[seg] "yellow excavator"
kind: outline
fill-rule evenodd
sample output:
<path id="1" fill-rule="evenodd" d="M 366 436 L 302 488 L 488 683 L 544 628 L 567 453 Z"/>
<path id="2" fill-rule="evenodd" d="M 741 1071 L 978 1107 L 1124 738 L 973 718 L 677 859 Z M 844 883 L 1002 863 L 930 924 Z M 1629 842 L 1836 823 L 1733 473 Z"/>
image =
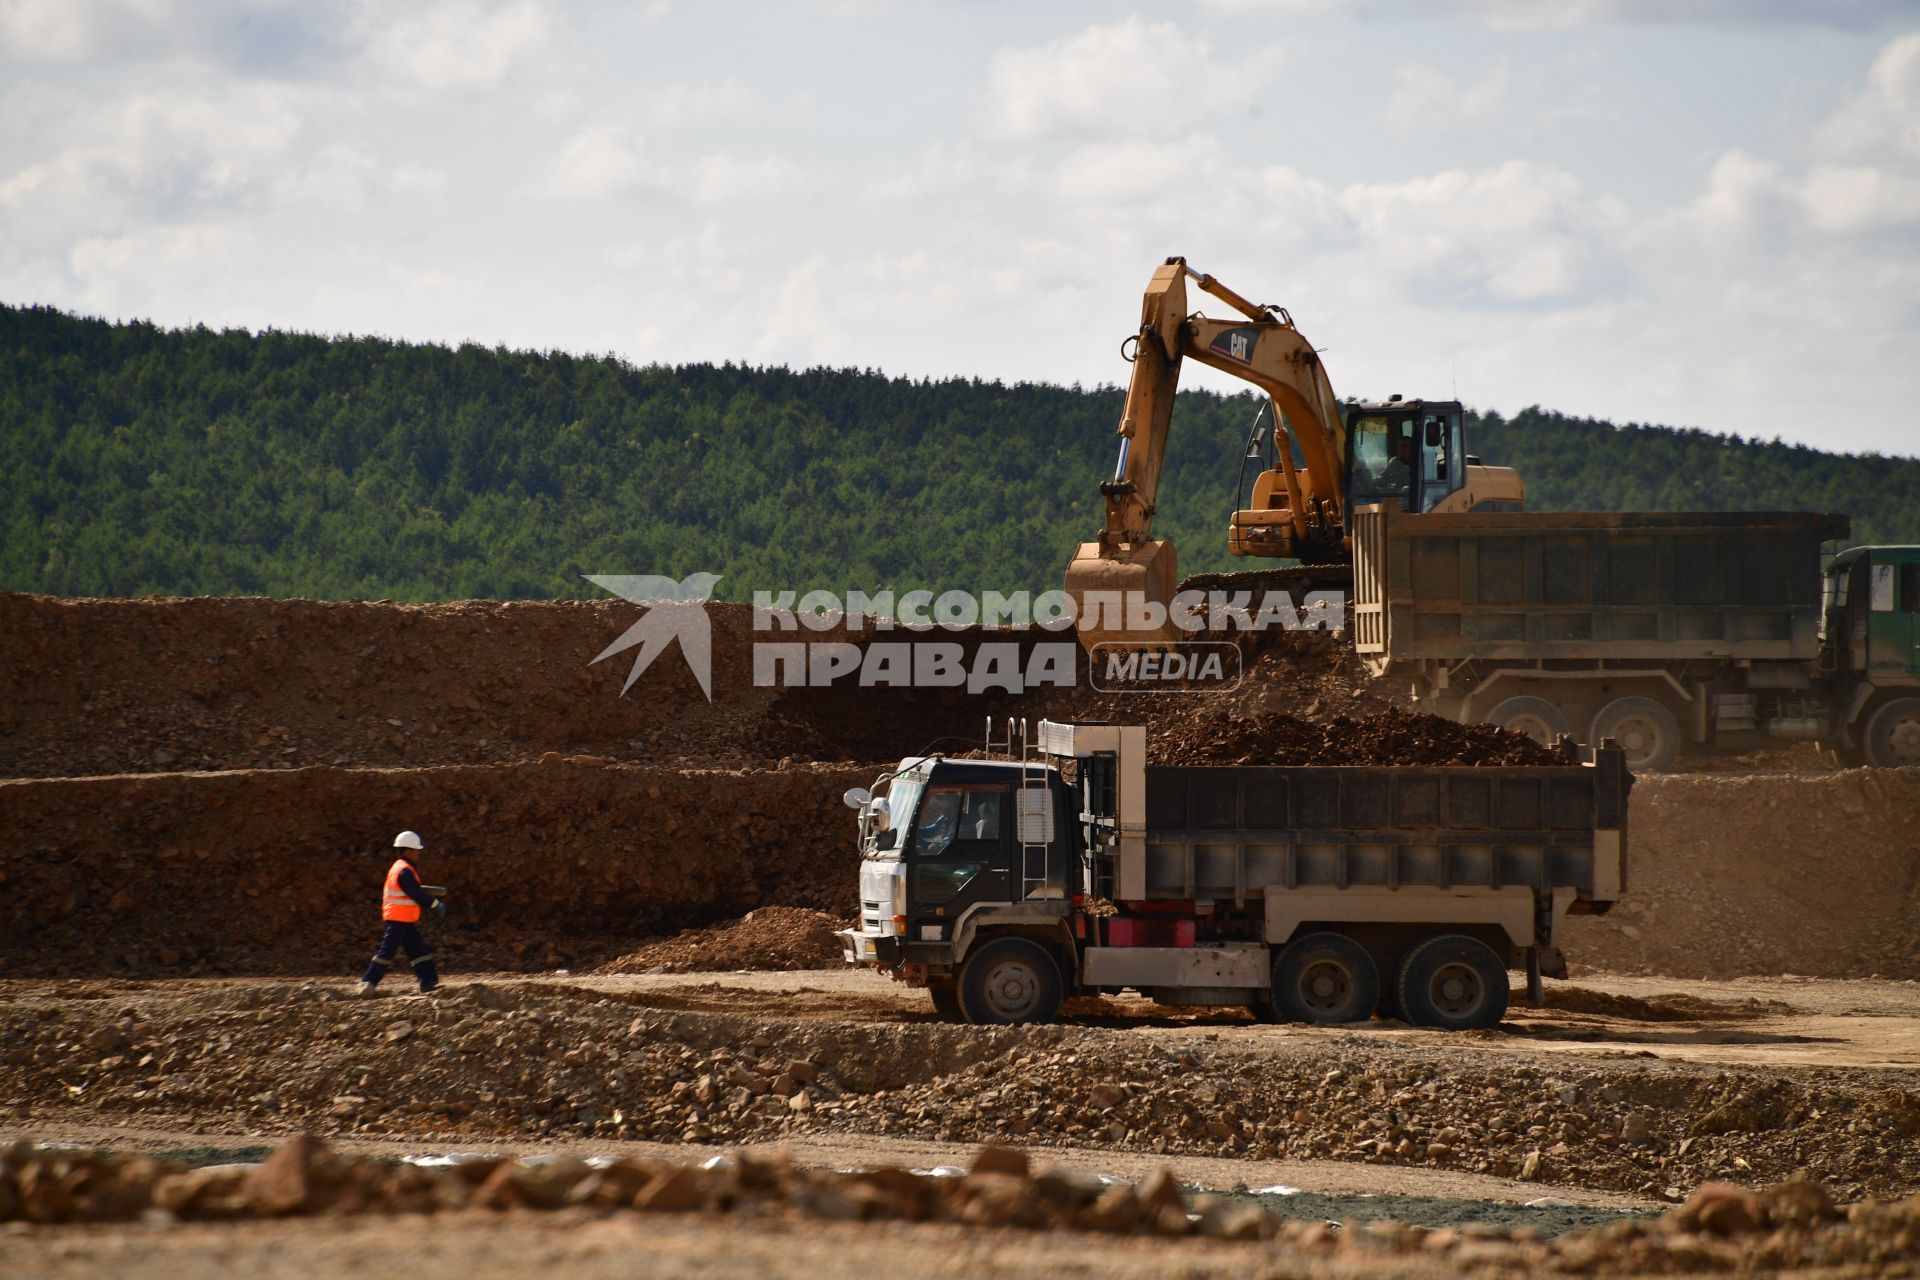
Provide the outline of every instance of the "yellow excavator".
<path id="1" fill-rule="evenodd" d="M 1179 586 L 1172 541 L 1152 539 L 1151 530 L 1181 365 L 1188 357 L 1254 384 L 1270 397 L 1271 435 L 1256 425 L 1247 454 L 1265 463 L 1253 482 L 1250 506 L 1232 513 L 1228 546 L 1234 556 L 1287 557 L 1310 567 L 1315 586 L 1350 581 L 1351 514 L 1359 506 L 1390 502 L 1415 513 L 1523 509 L 1524 486 L 1514 469 L 1484 466 L 1466 454 L 1461 407 L 1457 401 L 1337 402 L 1320 358 L 1283 307 L 1255 304 L 1174 256 L 1156 270 L 1144 296 L 1140 329 L 1123 350 L 1134 366 L 1119 426 L 1119 455 L 1113 479 L 1102 484 L 1106 522 L 1096 541 L 1080 544 L 1067 572 L 1066 589 L 1080 607 L 1080 640 L 1088 648 L 1105 641 L 1161 642 L 1175 638 L 1172 626 L 1121 625 L 1113 613 L 1088 608 L 1090 595 L 1170 604 Z M 1226 321 L 1187 311 L 1186 283 L 1190 279 L 1243 317 Z"/>

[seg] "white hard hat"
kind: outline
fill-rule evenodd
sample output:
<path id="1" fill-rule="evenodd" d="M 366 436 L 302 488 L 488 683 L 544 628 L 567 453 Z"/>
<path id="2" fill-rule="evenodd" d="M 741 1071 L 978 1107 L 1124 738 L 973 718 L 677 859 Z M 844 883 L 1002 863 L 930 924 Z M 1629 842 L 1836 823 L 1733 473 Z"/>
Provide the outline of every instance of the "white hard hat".
<path id="1" fill-rule="evenodd" d="M 394 838 L 393 847 L 417 850 L 422 850 L 424 846 L 421 838 L 417 833 L 411 830 L 403 830 Z"/>

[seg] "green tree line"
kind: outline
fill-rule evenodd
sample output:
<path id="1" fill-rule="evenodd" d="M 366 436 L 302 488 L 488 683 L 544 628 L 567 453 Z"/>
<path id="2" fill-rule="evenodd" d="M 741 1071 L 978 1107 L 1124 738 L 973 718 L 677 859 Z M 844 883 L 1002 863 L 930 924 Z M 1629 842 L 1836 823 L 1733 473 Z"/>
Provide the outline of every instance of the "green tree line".
<path id="1" fill-rule="evenodd" d="M 745 600 L 755 589 L 1044 589 L 1057 584 L 1074 544 L 1095 534 L 1104 508 L 1096 485 L 1112 471 L 1122 391 L 967 379 L 913 380 L 853 369 L 635 365 L 615 358 L 298 334 L 110 323 L 42 307 L 0 307 L 1 589 L 80 595 L 230 594 L 414 600 L 598 595 L 584 573 L 722 574 L 719 596 Z M 1858 540 L 1911 540 L 1920 528 L 1920 460 L 1844 455 L 1683 430 L 1610 424 L 1534 410 L 1470 420 L 1473 451 L 1523 471 L 1532 505 L 1546 509 L 1795 509 L 1849 511 Z M 1155 532 L 1178 542 L 1183 573 L 1250 567 L 1226 555 L 1224 532 L 1256 399 L 1197 390 L 1180 393 Z"/>

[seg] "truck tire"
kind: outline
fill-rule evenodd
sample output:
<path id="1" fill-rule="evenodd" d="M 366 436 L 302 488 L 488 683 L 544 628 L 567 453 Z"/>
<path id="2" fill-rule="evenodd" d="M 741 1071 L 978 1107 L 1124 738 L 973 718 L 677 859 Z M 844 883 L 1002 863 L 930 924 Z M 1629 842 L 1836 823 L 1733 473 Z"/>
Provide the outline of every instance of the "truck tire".
<path id="1" fill-rule="evenodd" d="M 1484 717 L 1485 722 L 1522 734 L 1546 746 L 1551 746 L 1569 730 L 1566 717 L 1554 703 L 1536 696 L 1523 695 L 1508 698 L 1495 705 Z"/>
<path id="2" fill-rule="evenodd" d="M 1462 935 L 1441 935 L 1416 946 L 1402 963 L 1395 986 L 1406 1020 L 1417 1026 L 1454 1030 L 1494 1027 L 1501 1021 L 1508 1007 L 1510 990 L 1507 972 L 1499 957 L 1484 942 Z"/>
<path id="3" fill-rule="evenodd" d="M 1003 938 L 983 944 L 964 963 L 957 991 L 959 1005 L 967 1021 L 976 1025 L 1013 1025 L 1050 1023 L 1056 1018 L 1063 996 L 1063 981 L 1057 962 L 1045 948 L 1024 938 Z"/>
<path id="4" fill-rule="evenodd" d="M 1885 703 L 1872 713 L 1867 721 L 1861 738 L 1865 763 L 1879 767 L 1920 766 L 1920 697 L 1899 697 Z"/>
<path id="5" fill-rule="evenodd" d="M 1679 754 L 1682 734 L 1677 719 L 1665 705 L 1650 697 L 1633 695 L 1619 698 L 1605 705 L 1594 718 L 1588 740 L 1595 747 L 1611 737 L 1624 750 L 1626 767 L 1633 773 L 1669 771 Z"/>
<path id="6" fill-rule="evenodd" d="M 966 1018 L 962 1010 L 957 989 L 953 986 L 930 986 L 929 992 L 936 1016 L 943 1022 L 965 1022 Z"/>
<path id="7" fill-rule="evenodd" d="M 1380 975 L 1372 957 L 1362 945 L 1341 934 L 1326 932 L 1305 935 L 1283 949 L 1274 962 L 1271 999 L 1280 1016 L 1287 1021 L 1329 1024 L 1361 1022 L 1371 1019 L 1379 1001 Z"/>

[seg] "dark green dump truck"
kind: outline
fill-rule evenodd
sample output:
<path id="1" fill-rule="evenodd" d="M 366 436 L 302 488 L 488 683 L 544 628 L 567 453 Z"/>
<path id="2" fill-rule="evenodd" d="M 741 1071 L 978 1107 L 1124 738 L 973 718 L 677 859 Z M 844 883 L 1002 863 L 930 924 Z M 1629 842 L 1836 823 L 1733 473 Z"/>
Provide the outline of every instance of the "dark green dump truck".
<path id="1" fill-rule="evenodd" d="M 1416 516 L 1376 506 L 1356 513 L 1352 621 L 1357 650 L 1378 674 L 1406 677 L 1424 708 L 1456 720 L 1494 722 L 1546 741 L 1565 734 L 1587 743 L 1616 740 L 1634 771 L 1668 769 L 1680 755 L 1746 751 L 1797 739 L 1826 742 L 1846 764 L 1920 765 L 1920 547 L 1856 547 L 1842 552 L 1822 569 L 1823 547 L 1849 533 L 1846 516 L 1797 513 L 1490 513 Z"/>
<path id="2" fill-rule="evenodd" d="M 1605 914 L 1624 891 L 1630 778 L 1619 750 L 1599 749 L 1592 764 L 1521 767 L 1421 766 L 1149 766 L 1144 726 L 1040 722 L 1036 737 L 1008 758 L 914 756 L 844 799 L 859 811 L 860 922 L 839 935 L 846 960 L 929 990 L 936 1012 L 978 1024 L 1053 1021 L 1064 998 L 1135 991 L 1163 1005 L 1246 1006 L 1263 1019 L 1338 1024 L 1381 1013 L 1440 1030 L 1492 1027 L 1505 1015 L 1512 969 L 1524 971 L 1536 996 L 1542 976 L 1566 976 L 1561 944 L 1568 915 Z"/>

